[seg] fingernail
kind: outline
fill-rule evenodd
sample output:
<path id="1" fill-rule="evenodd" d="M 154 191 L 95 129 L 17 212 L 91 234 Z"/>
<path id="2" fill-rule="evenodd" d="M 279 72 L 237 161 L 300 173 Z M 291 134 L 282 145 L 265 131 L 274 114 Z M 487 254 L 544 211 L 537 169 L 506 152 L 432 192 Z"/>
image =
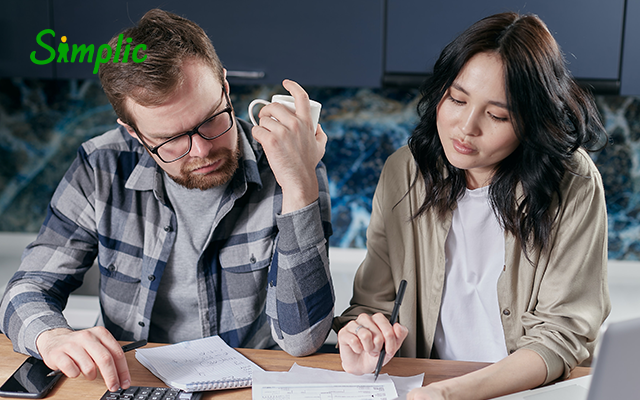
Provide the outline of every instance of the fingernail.
<path id="1" fill-rule="evenodd" d="M 128 380 L 124 380 L 121 385 L 123 389 L 127 389 L 130 385 L 130 381 Z"/>
<path id="2" fill-rule="evenodd" d="M 110 392 L 114 392 L 118 390 L 119 388 L 119 387 L 117 384 L 113 386 L 109 389 Z"/>

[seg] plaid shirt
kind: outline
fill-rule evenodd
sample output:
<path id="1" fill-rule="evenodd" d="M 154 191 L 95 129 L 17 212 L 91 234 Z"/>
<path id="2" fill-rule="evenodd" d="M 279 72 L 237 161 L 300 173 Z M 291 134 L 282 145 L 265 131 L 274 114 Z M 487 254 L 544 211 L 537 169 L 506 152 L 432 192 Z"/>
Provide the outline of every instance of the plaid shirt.
<path id="1" fill-rule="evenodd" d="M 69 327 L 62 314 L 69 294 L 82 284 L 84 274 L 97 258 L 100 274 L 101 323 L 119 340 L 145 340 L 149 334 L 150 319 L 158 287 L 176 236 L 176 216 L 165 195 L 160 168 L 139 143 L 121 127 L 88 141 L 81 146 L 76 159 L 59 185 L 51 201 L 48 214 L 36 240 L 25 250 L 20 268 L 9 283 L 0 310 L 2 331 L 11 339 L 15 350 L 26 354 L 37 355 L 35 340 L 41 332 L 54 328 Z M 291 355 L 306 355 L 314 352 L 322 345 L 330 329 L 333 316 L 334 296 L 328 261 L 328 238 L 331 234 L 330 207 L 326 169 L 321 162 L 316 169 L 320 192 L 319 200 L 300 210 L 280 216 L 282 194 L 261 147 L 250 135 L 250 125 L 237 119 L 243 152 L 238 168 L 221 200 L 212 237 L 197 262 L 197 293 L 203 337 L 218 334 L 232 347 L 268 347 L 275 342 Z"/>

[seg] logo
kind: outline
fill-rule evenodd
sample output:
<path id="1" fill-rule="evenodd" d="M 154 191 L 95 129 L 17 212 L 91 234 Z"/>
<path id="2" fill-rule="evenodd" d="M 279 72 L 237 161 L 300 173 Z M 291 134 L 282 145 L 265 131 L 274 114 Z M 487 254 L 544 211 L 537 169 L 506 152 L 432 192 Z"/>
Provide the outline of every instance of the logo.
<path id="1" fill-rule="evenodd" d="M 131 49 L 132 38 L 125 38 L 120 33 L 114 55 L 110 44 L 104 44 L 100 45 L 96 53 L 94 44 L 87 45 L 83 44 L 75 44 L 70 48 L 66 36 L 61 36 L 61 42 L 58 46 L 57 51 L 58 56 L 56 62 L 58 63 L 77 62 L 83 62 L 92 63 L 95 54 L 95 61 L 93 74 L 98 73 L 99 65 L 112 61 L 114 64 L 120 62 L 125 63 L 129 62 L 130 55 L 133 62 L 137 63 L 141 63 L 148 58 L 146 54 L 140 53 L 147 50 L 146 44 L 138 44 Z M 30 58 L 33 63 L 39 65 L 43 65 L 51 63 L 56 57 L 56 49 L 43 42 L 43 36 L 48 34 L 55 38 L 55 32 L 51 29 L 44 29 L 36 35 L 36 43 L 49 52 L 50 56 L 44 60 L 37 60 L 35 50 L 31 52 Z M 120 57 L 124 45 L 124 54 Z"/>

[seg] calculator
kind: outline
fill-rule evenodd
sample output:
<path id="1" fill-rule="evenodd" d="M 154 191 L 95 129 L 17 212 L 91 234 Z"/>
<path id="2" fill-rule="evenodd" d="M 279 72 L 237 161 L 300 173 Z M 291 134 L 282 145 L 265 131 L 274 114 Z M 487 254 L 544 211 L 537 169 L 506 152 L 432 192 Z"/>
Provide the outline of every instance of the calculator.
<path id="1" fill-rule="evenodd" d="M 120 389 L 114 392 L 108 391 L 102 396 L 100 400 L 199 400 L 202 396 L 202 392 L 185 392 L 179 389 L 160 387 L 148 387 L 132 386 L 127 389 Z"/>

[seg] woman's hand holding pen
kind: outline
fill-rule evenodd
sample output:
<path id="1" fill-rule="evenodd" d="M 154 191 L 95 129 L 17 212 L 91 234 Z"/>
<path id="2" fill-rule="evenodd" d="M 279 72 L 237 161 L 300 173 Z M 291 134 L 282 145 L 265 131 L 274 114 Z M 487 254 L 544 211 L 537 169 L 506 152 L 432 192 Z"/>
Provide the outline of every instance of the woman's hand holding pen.
<path id="1" fill-rule="evenodd" d="M 408 332 L 407 328 L 397 323 L 392 326 L 386 316 L 380 313 L 370 315 L 362 313 L 356 320 L 350 322 L 341 329 L 338 334 L 338 341 L 342 366 L 346 372 L 358 375 L 374 372 L 379 356 L 384 344 L 386 351 L 384 364 L 388 363 L 400 347 L 407 336 Z"/>

